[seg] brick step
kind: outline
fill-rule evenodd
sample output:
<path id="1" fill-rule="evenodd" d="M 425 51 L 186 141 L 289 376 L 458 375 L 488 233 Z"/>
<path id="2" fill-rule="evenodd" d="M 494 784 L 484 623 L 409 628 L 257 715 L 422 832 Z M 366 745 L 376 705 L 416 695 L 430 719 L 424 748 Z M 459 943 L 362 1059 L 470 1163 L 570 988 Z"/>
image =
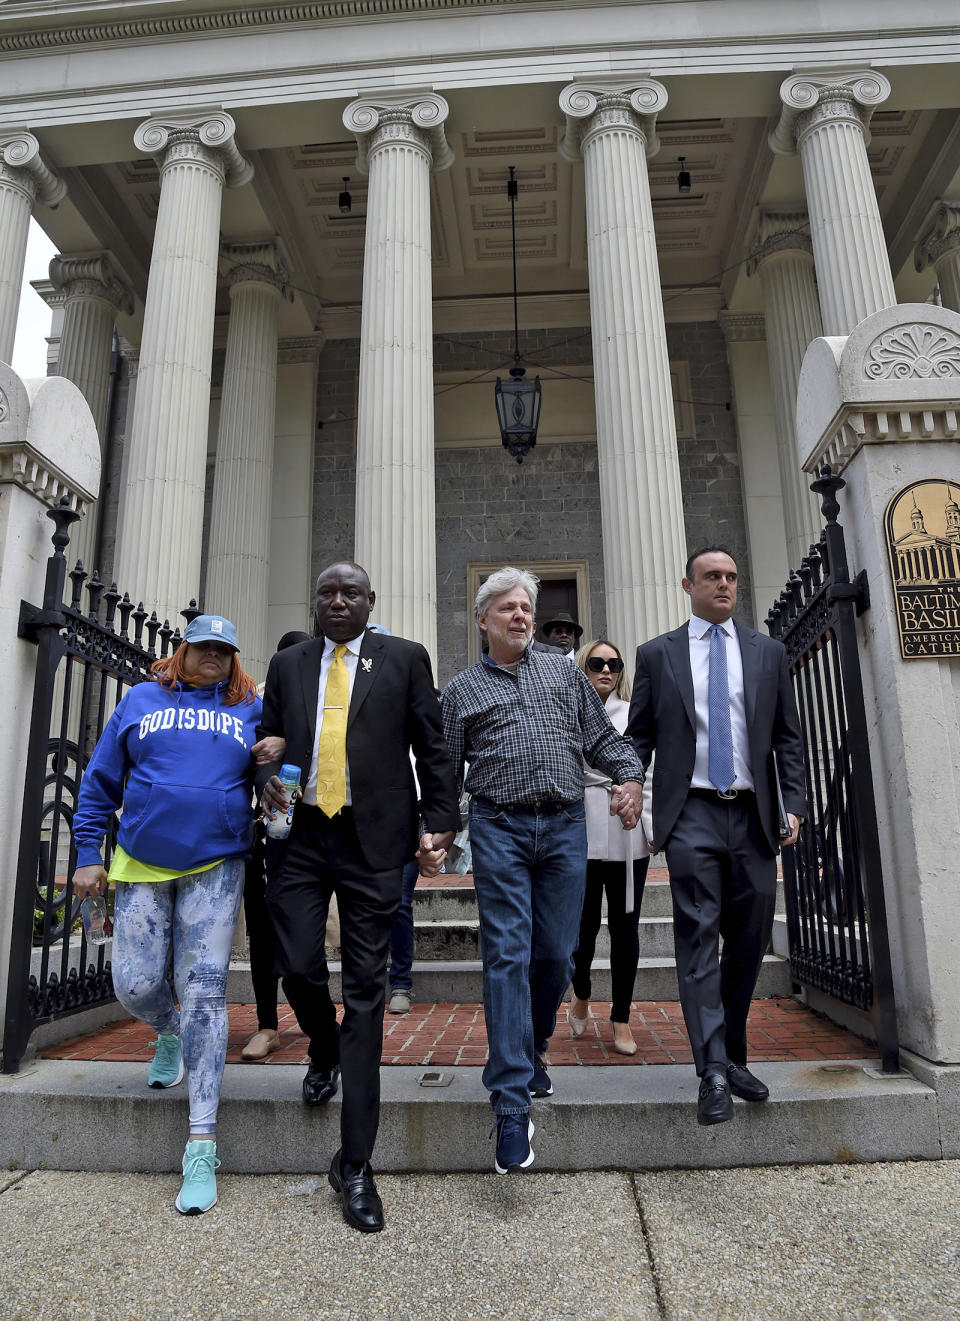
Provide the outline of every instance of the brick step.
<path id="1" fill-rule="evenodd" d="M 478 1002 L 482 993 L 482 966 L 479 960 L 414 960 L 412 978 L 418 999 L 434 1002 Z M 670 1000 L 677 996 L 676 968 L 672 957 L 641 958 L 635 985 L 635 997 L 641 1000 Z M 792 985 L 787 960 L 768 954 L 764 959 L 755 993 L 756 998 L 791 995 Z M 229 1002 L 250 1002 L 253 998 L 249 962 L 233 962 L 228 975 L 227 998 Z M 594 961 L 592 979 L 595 997 L 605 1001 L 610 999 L 610 968 L 608 959 L 599 958 Z M 339 961 L 329 961 L 331 995 L 340 1000 L 341 970 Z"/>

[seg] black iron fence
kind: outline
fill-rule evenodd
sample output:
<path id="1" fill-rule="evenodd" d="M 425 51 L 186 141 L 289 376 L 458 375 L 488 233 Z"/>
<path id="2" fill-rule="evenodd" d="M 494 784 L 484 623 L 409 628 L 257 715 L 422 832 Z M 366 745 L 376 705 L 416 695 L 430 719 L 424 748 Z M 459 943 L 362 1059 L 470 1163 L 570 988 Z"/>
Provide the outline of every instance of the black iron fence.
<path id="1" fill-rule="evenodd" d="M 770 633 L 786 646 L 804 739 L 809 814 L 795 847 L 783 849 L 782 858 L 791 968 L 795 980 L 870 1015 L 886 1072 L 896 1072 L 900 1064 L 880 851 L 855 617 L 869 608 L 869 592 L 865 572 L 851 580 L 836 494 L 846 483 L 823 464 L 812 487 L 821 497 L 825 526 L 819 542 L 813 545 L 766 618 Z"/>
<path id="2" fill-rule="evenodd" d="M 101 732 L 127 688 L 150 677 L 150 663 L 179 646 L 181 633 L 148 612 L 79 564 L 67 575 L 65 554 L 71 525 L 78 517 L 65 500 L 48 514 L 55 524 L 52 556 L 48 559 L 42 606 L 21 602 L 18 635 L 38 644 L 11 940 L 3 1050 L 3 1072 L 16 1072 L 35 1026 L 114 1000 L 108 946 L 90 947 L 85 938 L 71 881 L 76 859 L 72 838 L 73 813 L 83 772 Z M 194 600 L 182 613 L 188 621 L 200 613 Z M 114 845 L 115 823 L 105 844 L 107 864 Z M 69 600 L 65 600 L 67 578 L 71 583 Z"/>

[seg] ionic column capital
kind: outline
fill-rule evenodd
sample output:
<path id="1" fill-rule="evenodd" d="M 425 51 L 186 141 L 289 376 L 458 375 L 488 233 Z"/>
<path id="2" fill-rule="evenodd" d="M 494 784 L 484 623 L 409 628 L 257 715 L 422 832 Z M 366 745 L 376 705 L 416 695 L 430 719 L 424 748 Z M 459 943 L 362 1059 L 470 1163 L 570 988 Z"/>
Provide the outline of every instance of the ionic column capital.
<path id="1" fill-rule="evenodd" d="M 62 254 L 54 257 L 49 264 L 49 278 L 54 288 L 66 300 L 77 297 L 93 298 L 106 304 L 112 309 L 131 316 L 134 310 L 134 297 L 131 289 L 117 268 L 109 253 L 103 252 L 84 256 L 67 256 Z"/>
<path id="2" fill-rule="evenodd" d="M 454 162 L 454 154 L 446 138 L 444 125 L 449 115 L 449 106 L 445 98 L 430 90 L 402 92 L 394 96 L 377 94 L 360 98 L 350 103 L 343 112 L 342 121 L 347 130 L 356 136 L 358 144 L 357 169 L 366 175 L 370 155 L 379 148 L 399 140 L 419 147 L 426 155 L 433 171 L 447 170 Z"/>
<path id="3" fill-rule="evenodd" d="M 809 219 L 806 211 L 799 209 L 786 211 L 760 210 L 754 233 L 754 246 L 747 267 L 747 275 L 752 277 L 768 259 L 782 255 L 799 257 L 813 262 L 813 248 L 809 230 Z"/>
<path id="4" fill-rule="evenodd" d="M 566 133 L 560 145 L 561 156 L 574 163 L 579 160 L 584 149 L 597 134 L 613 130 L 631 129 L 643 138 L 647 157 L 655 156 L 661 147 L 655 131 L 657 115 L 667 106 L 668 94 L 663 84 L 651 77 L 626 81 L 598 80 L 587 83 L 571 83 L 560 92 L 559 102 L 566 119 Z"/>
<path id="5" fill-rule="evenodd" d="M 852 70 L 812 70 L 793 74 L 782 83 L 780 90 L 782 108 L 779 123 L 768 139 L 771 150 L 777 154 L 791 154 L 797 150 L 803 137 L 812 129 L 830 121 L 855 123 L 862 130 L 866 144 L 870 140 L 869 123 L 875 108 L 887 99 L 891 91 L 890 81 L 881 73 L 871 69 Z"/>
<path id="6" fill-rule="evenodd" d="M 960 251 L 960 201 L 940 199 L 930 212 L 915 248 L 914 257 L 915 268 L 919 272 L 948 254 Z"/>
<path id="7" fill-rule="evenodd" d="M 139 150 L 154 156 L 161 171 L 181 159 L 191 159 L 208 166 L 230 187 L 243 186 L 253 178 L 254 167 L 240 152 L 235 139 L 236 126 L 232 116 L 220 110 L 200 111 L 160 113 L 140 124 L 134 134 L 134 143 Z"/>
<path id="8" fill-rule="evenodd" d="M 230 290 L 240 285 L 252 283 L 266 285 L 288 301 L 293 301 L 293 291 L 287 288 L 288 272 L 276 241 L 245 244 L 223 244 L 220 251 L 219 270 Z"/>
<path id="9" fill-rule="evenodd" d="M 18 188 L 27 195 L 32 206 L 34 202 L 51 207 L 56 206 L 66 194 L 66 183 L 53 172 L 43 161 L 38 140 L 32 133 L 24 130 L 0 135 L 0 184 Z"/>

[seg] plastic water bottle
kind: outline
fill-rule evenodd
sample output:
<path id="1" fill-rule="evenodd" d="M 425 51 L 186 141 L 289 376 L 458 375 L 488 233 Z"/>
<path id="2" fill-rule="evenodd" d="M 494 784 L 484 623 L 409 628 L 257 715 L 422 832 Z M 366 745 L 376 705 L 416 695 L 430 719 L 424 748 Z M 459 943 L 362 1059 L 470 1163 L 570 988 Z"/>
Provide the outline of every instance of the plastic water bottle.
<path id="1" fill-rule="evenodd" d="M 89 943 L 97 946 L 105 944 L 109 936 L 110 932 L 106 903 L 103 897 L 88 896 L 81 904 L 81 914 L 86 938 Z"/>
<path id="2" fill-rule="evenodd" d="M 269 838 L 276 840 L 287 839 L 291 829 L 300 781 L 300 768 L 294 764 L 282 764 L 279 777 L 287 796 L 288 801 L 285 814 L 276 811 L 272 819 L 267 818 L 266 833 Z"/>

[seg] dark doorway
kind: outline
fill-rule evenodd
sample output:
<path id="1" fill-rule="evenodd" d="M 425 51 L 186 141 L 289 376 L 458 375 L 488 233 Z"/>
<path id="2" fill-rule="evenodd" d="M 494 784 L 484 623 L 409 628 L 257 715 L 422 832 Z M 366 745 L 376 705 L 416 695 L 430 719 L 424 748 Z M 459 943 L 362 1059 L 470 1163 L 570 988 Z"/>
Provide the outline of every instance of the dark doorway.
<path id="1" fill-rule="evenodd" d="M 537 618 L 538 624 L 537 637 L 544 642 L 539 622 L 548 620 L 558 611 L 568 612 L 579 623 L 579 615 L 576 582 L 576 578 L 561 578 L 557 579 L 541 580 L 537 605 Z"/>

